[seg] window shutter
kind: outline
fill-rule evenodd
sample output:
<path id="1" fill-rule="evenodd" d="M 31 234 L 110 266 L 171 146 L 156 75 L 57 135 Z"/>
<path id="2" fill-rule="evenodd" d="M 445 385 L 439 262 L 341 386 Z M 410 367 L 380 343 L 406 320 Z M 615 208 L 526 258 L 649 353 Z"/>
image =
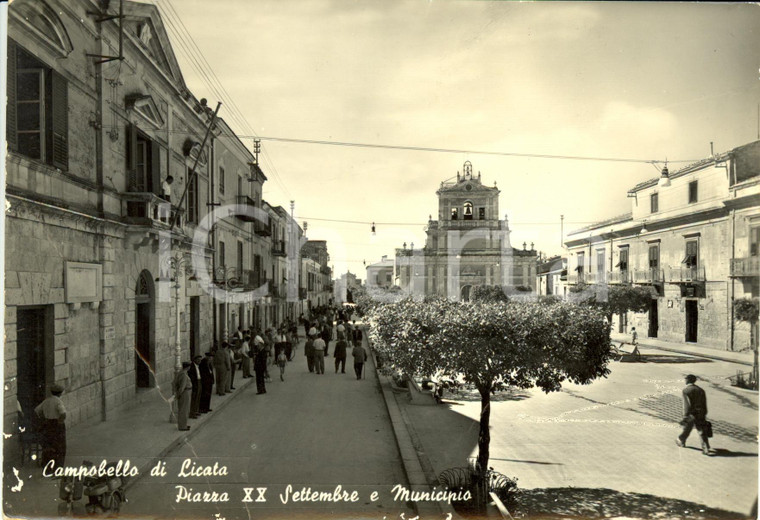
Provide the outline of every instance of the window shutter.
<path id="1" fill-rule="evenodd" d="M 50 108 L 51 114 L 51 140 L 48 144 L 49 148 L 48 157 L 50 158 L 52 165 L 63 170 L 68 170 L 68 109 L 67 80 L 61 75 L 53 70 L 51 73 L 51 104 Z"/>
<path id="2" fill-rule="evenodd" d="M 137 130 L 136 126 L 132 124 L 128 124 L 126 131 L 126 146 L 127 144 L 126 155 L 127 181 L 127 191 L 138 191 L 138 182 L 136 168 L 137 160 L 136 156 L 137 152 Z"/>
<path id="3" fill-rule="evenodd" d="M 151 140 L 150 175 L 151 173 L 151 191 L 160 197 L 162 193 L 161 185 L 162 185 L 160 172 L 161 148 L 157 142 Z"/>
<path id="4" fill-rule="evenodd" d="M 17 118 L 16 95 L 17 88 L 16 57 L 16 45 L 14 40 L 8 39 L 7 60 L 7 96 L 6 119 L 6 138 L 10 151 L 17 151 L 18 147 L 18 143 L 16 131 L 17 125 Z"/>

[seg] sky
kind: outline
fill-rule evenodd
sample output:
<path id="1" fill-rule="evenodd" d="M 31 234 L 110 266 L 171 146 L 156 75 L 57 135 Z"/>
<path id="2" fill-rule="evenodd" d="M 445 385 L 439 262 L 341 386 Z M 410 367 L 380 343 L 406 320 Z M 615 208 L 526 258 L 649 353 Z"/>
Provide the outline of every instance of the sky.
<path id="1" fill-rule="evenodd" d="M 657 175 L 667 159 L 671 171 L 710 155 L 711 146 L 719 153 L 758 139 L 760 128 L 760 6 L 751 4 L 514 2 L 419 0 L 180 0 L 151 0 L 163 15 L 188 87 L 199 98 L 224 102 L 220 114 L 250 148 L 255 134 L 262 139 L 261 167 L 269 179 L 264 186 L 264 199 L 287 208 L 293 199 L 298 223 L 308 222 L 307 238 L 326 241 L 337 275 L 348 270 L 365 279 L 365 267 L 406 243 L 424 246 L 426 219 L 437 214 L 436 190 L 469 160 L 486 185 L 500 187 L 499 215 L 508 215 L 514 248 L 526 243 L 547 254 L 562 254 L 560 216 L 564 214 L 564 232 L 630 211 L 627 189 Z M 275 141 L 267 138 L 276 138 L 458 150 L 439 152 Z M 502 155 L 508 153 L 634 159 L 639 162 L 531 158 Z"/>

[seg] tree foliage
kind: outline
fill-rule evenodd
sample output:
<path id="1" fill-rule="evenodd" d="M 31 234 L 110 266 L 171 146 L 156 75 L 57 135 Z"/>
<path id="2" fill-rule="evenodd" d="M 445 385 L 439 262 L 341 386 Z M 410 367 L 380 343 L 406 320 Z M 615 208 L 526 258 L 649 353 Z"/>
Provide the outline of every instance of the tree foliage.
<path id="1" fill-rule="evenodd" d="M 474 302 L 490 303 L 507 302 L 508 298 L 501 286 L 495 285 L 478 285 L 473 287 L 470 296 L 470 300 Z"/>
<path id="2" fill-rule="evenodd" d="M 742 298 L 734 300 L 734 316 L 739 321 L 747 322 L 751 324 L 757 323 L 760 319 L 760 298 Z"/>
<path id="3" fill-rule="evenodd" d="M 397 303 L 375 307 L 370 320 L 370 336 L 376 348 L 392 367 L 411 375 L 433 375 L 440 371 L 453 375 L 459 375 L 477 388 L 481 396 L 481 411 L 478 464 L 481 469 L 487 469 L 489 444 L 490 394 L 496 383 L 523 388 L 539 387 L 546 392 L 557 391 L 565 381 L 584 384 L 608 374 L 607 364 L 610 357 L 609 327 L 604 320 L 604 313 L 595 307 L 561 303 L 551 305 L 502 303 L 475 305 L 442 299 L 426 302 L 417 302 L 407 299 Z"/>

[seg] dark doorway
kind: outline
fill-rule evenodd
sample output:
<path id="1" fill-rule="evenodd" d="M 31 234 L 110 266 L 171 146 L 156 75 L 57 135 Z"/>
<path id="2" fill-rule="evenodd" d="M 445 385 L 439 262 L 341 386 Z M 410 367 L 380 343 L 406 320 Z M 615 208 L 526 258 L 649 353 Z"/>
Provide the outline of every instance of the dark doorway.
<path id="1" fill-rule="evenodd" d="M 190 351 L 191 355 L 190 360 L 200 353 L 199 352 L 200 338 L 199 340 L 200 318 L 200 297 L 196 296 L 190 298 Z"/>
<path id="2" fill-rule="evenodd" d="M 45 323 L 51 320 L 50 309 L 43 307 L 34 307 L 30 308 L 17 308 L 17 377 L 18 381 L 17 398 L 25 415 L 31 417 L 33 408 L 45 399 L 47 387 L 53 383 L 52 331 L 48 329 L 53 325 Z"/>
<path id="3" fill-rule="evenodd" d="M 658 334 L 659 323 L 658 312 L 658 299 L 651 299 L 649 306 L 649 312 L 648 335 L 651 338 L 657 338 Z"/>
<path id="4" fill-rule="evenodd" d="M 470 299 L 470 294 L 471 286 L 467 285 L 462 288 L 461 293 L 461 300 L 464 301 L 469 301 Z"/>
<path id="5" fill-rule="evenodd" d="M 621 333 L 627 333 L 628 317 L 627 313 L 621 313 L 619 316 L 619 325 L 618 332 Z"/>
<path id="6" fill-rule="evenodd" d="M 152 372 L 154 363 L 153 354 L 153 293 L 153 285 L 149 273 L 143 272 L 139 277 L 135 293 L 135 311 L 136 317 L 135 322 L 135 380 L 137 388 L 148 388 L 153 386 Z"/>
<path id="7" fill-rule="evenodd" d="M 686 328 L 685 339 L 686 342 L 697 342 L 698 324 L 698 309 L 696 300 L 685 300 L 685 324 Z"/>

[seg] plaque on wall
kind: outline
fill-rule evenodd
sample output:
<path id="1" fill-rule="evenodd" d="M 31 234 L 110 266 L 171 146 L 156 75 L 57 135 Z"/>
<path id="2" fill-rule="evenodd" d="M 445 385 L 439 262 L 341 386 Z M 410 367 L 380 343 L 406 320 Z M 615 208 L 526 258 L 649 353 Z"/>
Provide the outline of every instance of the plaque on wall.
<path id="1" fill-rule="evenodd" d="M 65 262 L 64 280 L 65 302 L 70 303 L 98 302 L 102 300 L 102 264 L 90 263 L 72 262 Z"/>

